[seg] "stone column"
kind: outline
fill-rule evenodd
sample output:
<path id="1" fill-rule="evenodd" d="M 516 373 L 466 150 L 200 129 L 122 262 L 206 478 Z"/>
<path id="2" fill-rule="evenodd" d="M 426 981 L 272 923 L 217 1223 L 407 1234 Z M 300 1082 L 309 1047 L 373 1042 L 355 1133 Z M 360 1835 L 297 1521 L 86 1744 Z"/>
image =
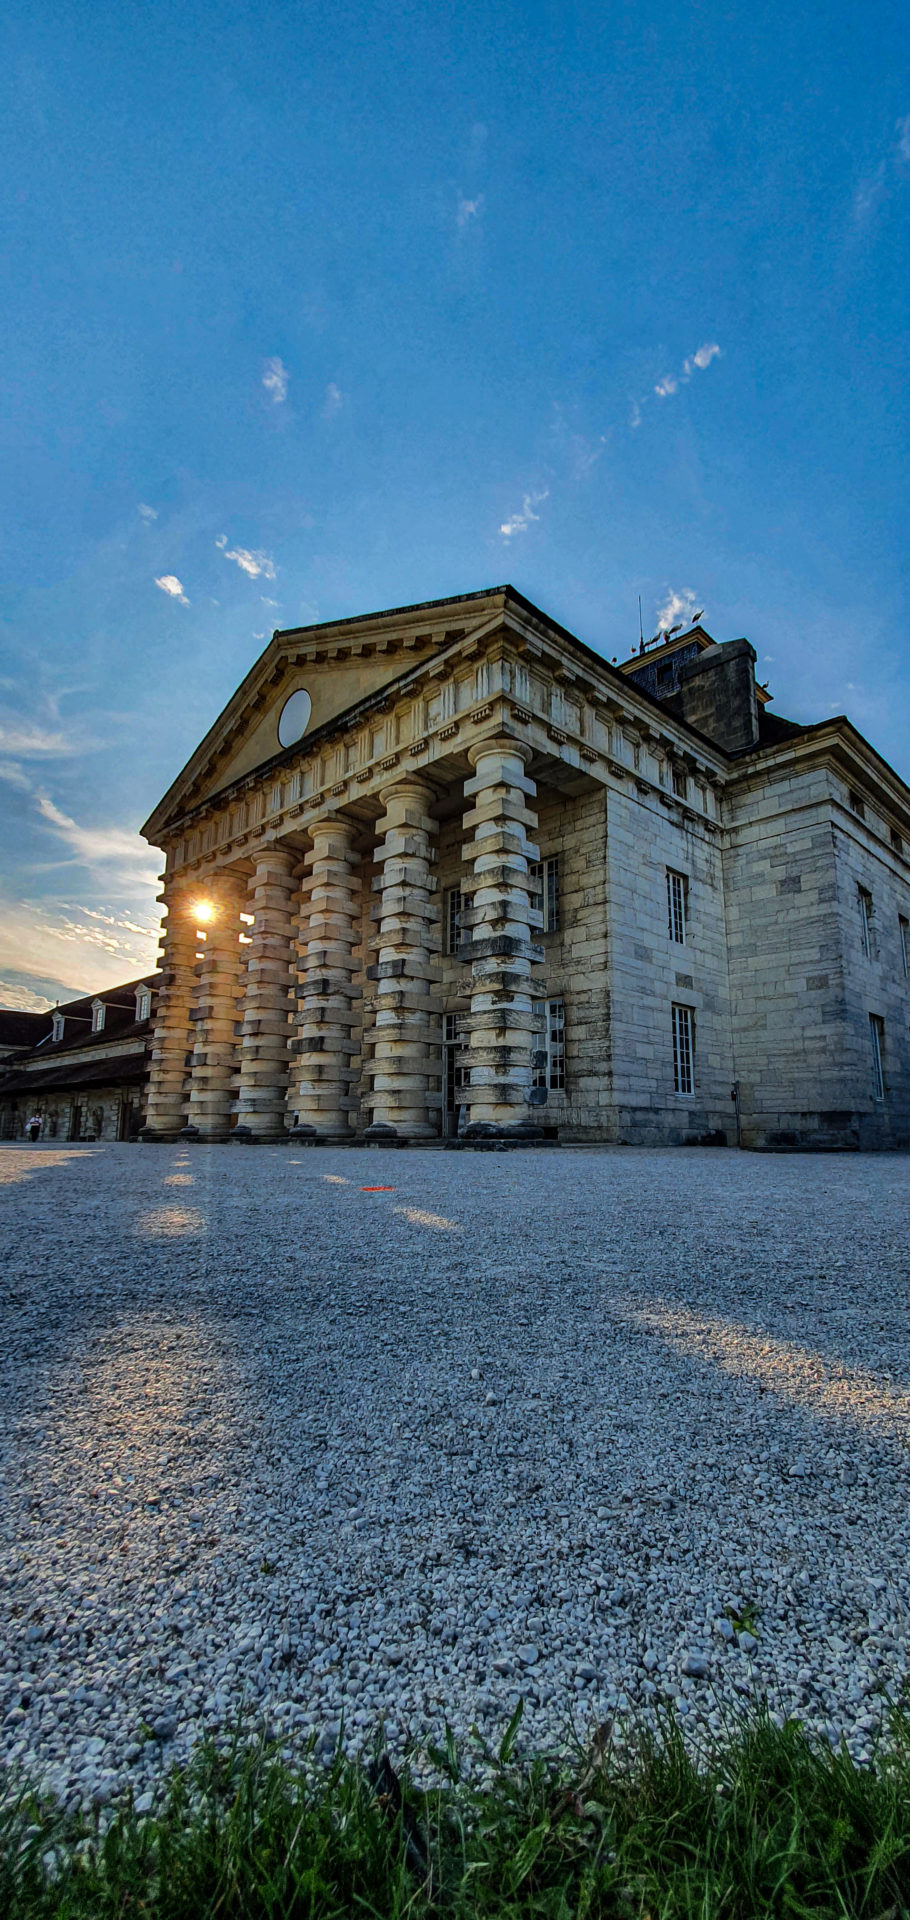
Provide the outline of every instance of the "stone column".
<path id="1" fill-rule="evenodd" d="M 160 897 L 166 909 L 160 944 L 161 977 L 150 1057 L 150 1073 L 146 1119 L 140 1137 L 145 1141 L 165 1141 L 177 1139 L 185 1123 L 187 1100 L 183 1089 L 188 1070 L 186 1057 L 194 1042 L 189 1036 L 189 1012 L 195 998 L 195 970 L 197 945 L 194 889 L 185 881 L 178 883 L 170 881 Z"/>
<path id="2" fill-rule="evenodd" d="M 187 1133 L 206 1141 L 224 1140 L 229 1136 L 233 1080 L 237 1064 L 238 1040 L 234 1030 L 239 1018 L 238 1002 L 243 954 L 240 944 L 240 912 L 246 909 L 246 881 L 243 875 L 229 872 L 216 874 L 199 886 L 199 897 L 211 911 L 198 921 L 205 936 L 198 986 L 198 1016 L 193 1059 Z"/>
<path id="3" fill-rule="evenodd" d="M 383 871 L 374 884 L 380 894 L 380 922 L 377 961 L 366 972 L 376 983 L 372 1089 L 365 1098 L 372 1115 L 365 1139 L 395 1143 L 434 1137 L 439 1131 L 441 1095 L 429 1082 L 439 1083 L 440 1057 L 437 1003 L 431 991 L 439 976 L 434 957 L 441 947 L 433 898 L 438 883 L 431 871 L 431 837 L 437 828 L 428 811 L 434 795 L 427 783 L 407 778 L 381 791 L 385 814 L 377 823 L 384 839 L 375 856 Z"/>
<path id="4" fill-rule="evenodd" d="M 472 978 L 469 1045 L 464 1058 L 470 1075 L 467 1091 L 470 1118 L 464 1137 L 537 1137 L 529 1104 L 533 1039 L 532 965 L 543 960 L 543 949 L 531 943 L 531 930 L 541 925 L 541 914 L 530 907 L 529 861 L 538 858 L 538 849 L 526 836 L 537 827 L 537 815 L 526 805 L 537 789 L 524 770 L 532 754 L 526 745 L 502 736 L 468 749 L 475 775 L 465 784 L 465 796 L 474 802 L 463 823 L 475 835 L 466 848 L 466 861 L 473 860 L 473 877 L 461 883 L 472 904 L 462 915 L 462 924 L 471 931 Z"/>
<path id="5" fill-rule="evenodd" d="M 356 1103 L 351 1087 L 358 1074 L 352 1059 L 357 1049 L 353 1031 L 359 1023 L 353 1007 L 354 950 L 360 946 L 360 899 L 356 876 L 359 859 L 355 849 L 358 827 L 346 818 L 331 815 L 311 826 L 312 846 L 303 863 L 309 872 L 303 882 L 299 941 L 302 984 L 298 990 L 299 1009 L 295 1019 L 296 1063 L 292 1071 L 289 1098 L 293 1138 L 315 1144 L 344 1144 L 354 1140 L 350 1115 Z"/>
<path id="6" fill-rule="evenodd" d="M 292 967 L 292 900 L 296 884 L 293 873 L 300 857 L 279 845 L 256 854 L 247 907 L 254 917 L 248 948 L 242 1032 L 240 1043 L 239 1118 L 231 1138 L 251 1142 L 272 1142 L 286 1139 L 285 1119 L 288 1089 Z"/>

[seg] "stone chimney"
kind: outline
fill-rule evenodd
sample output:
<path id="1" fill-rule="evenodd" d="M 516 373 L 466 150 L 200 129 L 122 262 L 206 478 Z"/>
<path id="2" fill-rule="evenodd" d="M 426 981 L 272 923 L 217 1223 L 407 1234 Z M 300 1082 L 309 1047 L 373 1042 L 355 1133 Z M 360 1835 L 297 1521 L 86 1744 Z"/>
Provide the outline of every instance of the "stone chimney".
<path id="1" fill-rule="evenodd" d="M 757 657 L 754 649 L 745 638 L 714 644 L 680 667 L 678 673 L 679 690 L 664 701 L 665 706 L 730 754 L 748 753 L 758 742 L 758 702 L 754 671 Z"/>

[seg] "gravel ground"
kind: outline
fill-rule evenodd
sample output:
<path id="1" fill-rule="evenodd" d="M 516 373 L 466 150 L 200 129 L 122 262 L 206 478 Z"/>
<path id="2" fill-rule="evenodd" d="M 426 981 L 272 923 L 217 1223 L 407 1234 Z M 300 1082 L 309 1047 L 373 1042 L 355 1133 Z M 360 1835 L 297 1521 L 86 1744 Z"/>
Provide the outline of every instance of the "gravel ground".
<path id="1" fill-rule="evenodd" d="M 128 1780 L 147 1806 L 162 1772 L 204 1728 L 229 1727 L 243 1705 L 276 1731 L 334 1741 L 341 1717 L 352 1749 L 384 1718 L 392 1747 L 442 1727 L 499 1729 L 523 1693 L 528 1737 L 543 1742 L 667 1700 L 690 1728 L 720 1727 L 732 1706 L 759 1693 L 866 1755 L 888 1696 L 906 1684 L 910 1651 L 908 1157 L 761 1157 L 697 1151 L 577 1150 L 482 1154 L 25 1146 L 0 1149 L 2 1248 L 0 1703 L 2 1756 L 69 1798 L 104 1801 Z"/>

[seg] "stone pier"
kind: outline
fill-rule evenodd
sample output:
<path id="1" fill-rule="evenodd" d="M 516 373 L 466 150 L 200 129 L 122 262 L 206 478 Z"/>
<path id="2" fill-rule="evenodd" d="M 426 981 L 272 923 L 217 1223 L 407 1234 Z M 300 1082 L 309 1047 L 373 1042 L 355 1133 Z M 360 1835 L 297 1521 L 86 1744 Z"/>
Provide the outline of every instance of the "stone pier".
<path id="1" fill-rule="evenodd" d="M 186 882 L 180 886 L 167 884 L 161 897 L 166 913 L 160 944 L 161 979 L 152 1047 L 147 1115 L 141 1138 L 151 1141 L 176 1140 L 186 1122 L 187 1098 L 184 1089 L 193 1042 L 190 1032 L 190 1009 L 195 997 L 197 938 L 193 891 Z"/>
<path id="2" fill-rule="evenodd" d="M 518 1130 L 530 1131 L 532 1116 L 530 1104 L 534 1026 L 531 966 L 543 960 L 543 949 L 532 943 L 531 932 L 541 925 L 541 914 L 530 906 L 529 862 L 538 857 L 538 848 L 527 836 L 537 825 L 537 816 L 526 803 L 535 796 L 536 787 L 525 771 L 531 750 L 510 738 L 495 738 L 472 747 L 468 755 L 476 773 L 465 785 L 465 797 L 474 803 L 464 817 L 465 832 L 474 831 L 465 856 L 473 862 L 473 875 L 462 883 L 462 892 L 472 903 L 462 914 L 462 925 L 472 933 L 464 954 L 472 966 L 467 1102 L 471 1117 L 464 1137 L 495 1136 L 515 1138 Z"/>
<path id="3" fill-rule="evenodd" d="M 205 885 L 205 902 L 212 915 L 201 922 L 204 945 L 199 970 L 196 1036 L 193 1057 L 187 1131 L 192 1137 L 212 1141 L 226 1139 L 230 1132 L 236 1058 L 235 1028 L 240 1018 L 239 1002 L 244 949 L 240 948 L 240 911 L 245 910 L 247 897 L 245 875 L 223 870 Z"/>
<path id="4" fill-rule="evenodd" d="M 240 1051 L 239 1112 L 233 1139 L 265 1143 L 286 1139 L 285 1118 L 290 1039 L 293 899 L 296 887 L 295 870 L 299 862 L 293 850 L 273 846 L 257 854 L 247 904 L 254 917 L 247 953 L 246 984 Z"/>
<path id="5" fill-rule="evenodd" d="M 367 977 L 376 983 L 371 1086 L 366 1098 L 372 1116 L 366 1139 L 393 1143 L 431 1138 L 439 1133 L 441 1098 L 437 1083 L 441 1068 L 438 1004 L 433 990 L 438 978 L 437 956 L 441 945 L 434 897 L 438 883 L 431 869 L 436 825 L 428 812 L 434 796 L 427 782 L 406 778 L 380 792 L 385 811 L 377 827 L 383 837 L 375 856 L 381 872 L 374 884 L 380 896 L 377 959 L 367 970 Z"/>
<path id="6" fill-rule="evenodd" d="M 355 952 L 359 948 L 361 899 L 357 873 L 356 825 L 345 817 L 329 816 L 311 826 L 312 848 L 305 857 L 299 937 L 301 985 L 295 1027 L 295 1058 L 288 1099 L 292 1134 L 298 1139 L 316 1144 L 344 1143 L 353 1139 L 351 1120 L 356 1101 L 352 1086 L 358 1076 L 356 1033 L 361 1019 L 354 1005 Z"/>

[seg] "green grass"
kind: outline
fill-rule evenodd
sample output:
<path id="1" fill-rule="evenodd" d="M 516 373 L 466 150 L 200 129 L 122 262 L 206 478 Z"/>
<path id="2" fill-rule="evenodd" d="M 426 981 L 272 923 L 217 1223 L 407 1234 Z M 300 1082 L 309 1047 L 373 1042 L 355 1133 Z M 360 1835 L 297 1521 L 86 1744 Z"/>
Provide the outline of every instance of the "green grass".
<path id="1" fill-rule="evenodd" d="M 288 1920 L 381 1920 L 529 1916 L 560 1920 L 596 1915 L 621 1920 L 748 1920 L 768 1916 L 899 1920 L 910 1913 L 910 1714 L 896 1713 L 874 1767 L 812 1742 L 795 1722 L 780 1729 L 760 1713 L 697 1762 L 688 1753 L 673 1722 L 628 1750 L 610 1745 L 568 1758 L 516 1757 L 517 1715 L 499 1748 L 465 1778 L 453 1739 L 428 1752 L 437 1785 L 421 1792 L 406 1765 L 396 1774 L 386 1759 L 367 1770 L 340 1757 L 326 1770 L 307 1759 L 291 1768 L 272 1750 L 200 1750 L 189 1769 L 171 1774 L 165 1803 L 155 1815 L 139 1816 L 128 1801 L 106 1811 L 103 1826 L 67 1816 L 25 1792 L 0 1815 L 0 1912 L 6 1920 L 132 1920 L 234 1920 L 235 1916 Z"/>

